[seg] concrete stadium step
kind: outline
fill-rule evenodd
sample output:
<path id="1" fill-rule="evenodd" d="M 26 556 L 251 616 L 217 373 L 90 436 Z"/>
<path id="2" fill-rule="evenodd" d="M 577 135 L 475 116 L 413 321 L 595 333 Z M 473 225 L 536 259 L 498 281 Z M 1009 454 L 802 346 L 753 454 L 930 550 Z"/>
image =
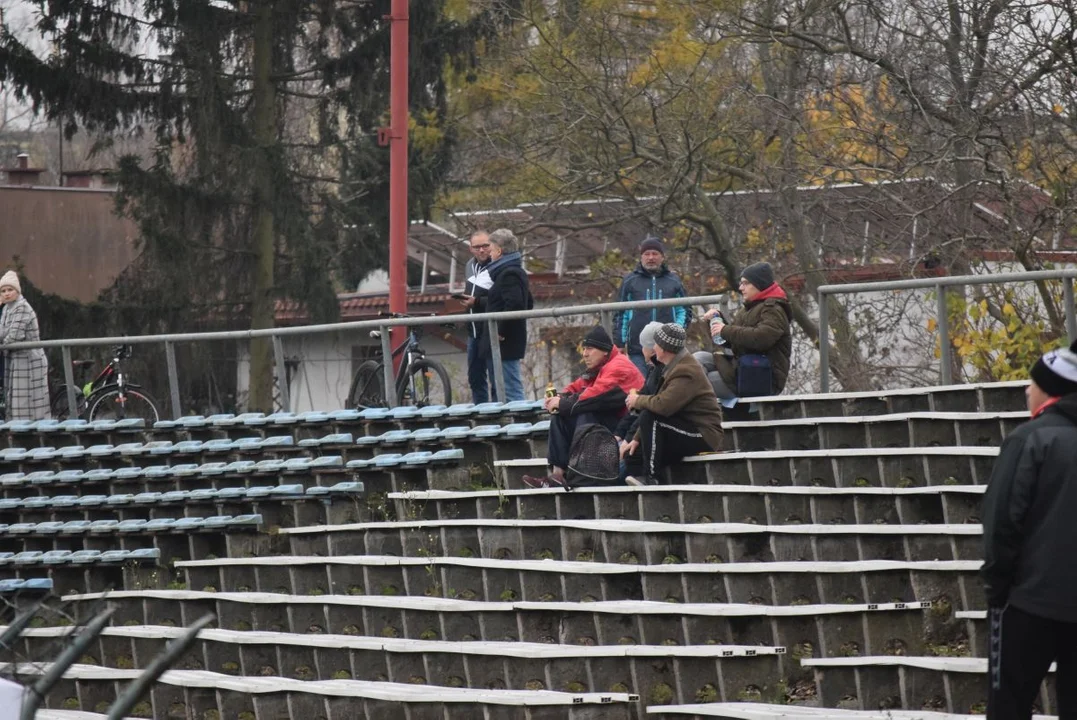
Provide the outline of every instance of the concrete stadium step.
<path id="1" fill-rule="evenodd" d="M 528 717 L 537 720 L 626 720 L 637 716 L 639 696 L 628 693 L 569 693 L 539 690 L 533 691 L 457 688 L 406 683 L 371 682 L 352 680 L 305 681 L 279 677 L 236 677 L 206 671 L 170 670 L 151 688 L 150 699 L 153 717 L 193 717 L 250 718 L 254 720 L 279 720 L 283 718 L 325 718 L 329 720 L 352 720 L 362 716 L 387 720 L 504 720 L 519 717 L 520 707 L 526 707 Z M 119 691 L 143 671 L 136 669 L 112 669 L 76 663 L 64 673 L 64 679 L 48 697 L 50 705 L 72 696 L 85 708 L 113 702 Z M 49 663 L 24 663 L 14 667 L 6 664 L 3 669 L 32 677 L 48 671 Z"/>
<path id="2" fill-rule="evenodd" d="M 592 487 L 572 493 L 559 488 L 510 490 L 454 491 L 418 491 L 388 494 L 388 499 L 393 502 L 397 518 L 437 520 L 464 519 L 620 519 L 682 523 L 705 522 L 763 522 L 767 524 L 800 523 L 840 523 L 865 524 L 879 522 L 896 524 L 977 522 L 985 486 L 936 486 L 903 488 L 712 485 L 635 486 Z"/>
<path id="3" fill-rule="evenodd" d="M 782 659 L 783 675 L 799 671 L 799 658 L 851 650 L 874 655 L 901 647 L 910 652 L 926 652 L 940 630 L 934 607 L 929 602 L 776 606 L 708 603 L 678 604 L 651 601 L 561 602 L 495 601 L 483 602 L 434 597 L 330 595 L 314 597 L 261 593 L 210 593 L 194 591 L 149 591 L 141 595 L 133 593 L 94 594 L 65 598 L 72 617 L 88 616 L 104 599 L 117 605 L 116 625 L 167 624 L 174 627 L 198 612 L 216 612 L 221 628 L 239 631 L 310 633 L 455 642 L 522 642 L 584 646 L 647 645 L 673 647 L 695 645 L 786 646 L 792 654 Z"/>
<path id="4" fill-rule="evenodd" d="M 240 592 L 255 591 L 304 596 L 336 595 L 457 597 L 463 599 L 549 601 L 646 600 L 674 603 L 748 603 L 770 605 L 842 604 L 908 602 L 946 598 L 959 608 L 982 603 L 983 595 L 978 576 L 981 561 L 892 561 L 828 562 L 684 563 L 638 564 L 638 557 L 624 557 L 620 563 L 462 557 L 411 557 L 361 555 L 329 557 L 275 557 L 227 558 L 177 563 L 176 571 L 185 574 L 187 588 Z"/>
<path id="5" fill-rule="evenodd" d="M 782 450 L 812 450 L 821 449 L 948 446 L 998 446 L 1007 434 L 1028 418 L 1027 410 L 981 413 L 928 412 L 870 415 L 725 422 L 725 449 L 737 451 Z"/>
<path id="6" fill-rule="evenodd" d="M 644 564 L 707 562 L 708 558 L 723 562 L 790 560 L 842 561 L 861 560 L 978 559 L 982 553 L 982 528 L 979 524 L 900 525 L 878 524 L 804 524 L 768 525 L 745 523 L 672 523 L 619 520 L 470 520 L 466 519 L 372 523 L 280 529 L 278 538 L 290 542 L 291 555 L 392 555 L 429 557 L 466 555 L 502 559 L 542 558 L 612 562 L 629 555 Z"/>
<path id="7" fill-rule="evenodd" d="M 674 466 L 673 471 L 680 483 L 719 484 L 824 486 L 831 487 L 918 487 L 940 485 L 982 485 L 988 482 L 998 447 L 967 447 L 951 446 L 924 448 L 887 448 L 717 453 L 693 456 Z M 545 458 L 496 461 L 495 470 L 501 488 L 523 489 L 522 475 L 546 474 Z"/>
<path id="8" fill-rule="evenodd" d="M 985 710 L 987 697 L 987 658 L 957 657 L 871 656 L 867 657 L 838 657 L 802 659 L 802 666 L 814 669 L 819 700 L 824 707 L 845 707 L 849 709 L 866 710 L 880 708 L 922 708 L 955 713 L 977 713 Z M 1038 711 L 1049 713 L 1057 710 L 1054 688 L 1054 664 L 1037 700 Z"/>
<path id="9" fill-rule="evenodd" d="M 652 706 L 648 708 L 648 717 L 682 720 L 717 718 L 724 720 L 978 720 L 984 716 L 920 710 L 902 710 L 898 709 L 870 711 L 841 710 L 829 708 L 819 708 L 780 704 L 771 705 L 751 702 L 732 703 L 701 703 L 672 706 Z M 1057 720 L 1057 716 L 1035 715 L 1032 720 Z"/>
<path id="10" fill-rule="evenodd" d="M 676 686 L 676 701 L 688 701 L 707 683 L 729 688 L 729 700 L 751 683 L 749 678 L 780 673 L 779 660 L 786 648 L 769 646 L 574 645 L 520 642 L 464 642 L 206 629 L 174 667 L 180 670 L 206 670 L 226 675 L 277 676 L 310 682 L 340 679 L 418 684 L 432 686 L 537 690 L 553 689 L 568 692 L 606 692 L 636 683 L 647 689 L 663 683 Z M 86 655 L 105 668 L 139 667 L 160 653 L 170 640 L 182 634 L 185 629 L 156 626 L 107 627 Z M 27 629 L 19 644 L 28 657 L 44 657 L 71 632 L 70 628 Z"/>
<path id="11" fill-rule="evenodd" d="M 1025 407 L 1024 389 L 1028 384 L 1027 380 L 1006 382 L 925 387 L 879 391 L 792 395 L 751 398 L 749 404 L 761 420 L 848 415 L 864 415 L 909 412 L 983 412 L 1018 411 Z"/>

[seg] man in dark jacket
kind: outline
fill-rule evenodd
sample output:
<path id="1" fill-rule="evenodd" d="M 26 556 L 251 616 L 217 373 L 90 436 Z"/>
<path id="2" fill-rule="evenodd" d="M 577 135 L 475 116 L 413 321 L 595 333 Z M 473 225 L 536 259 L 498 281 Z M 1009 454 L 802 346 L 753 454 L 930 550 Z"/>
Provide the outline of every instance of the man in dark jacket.
<path id="1" fill-rule="evenodd" d="M 1057 661 L 1058 717 L 1077 718 L 1077 575 L 1072 558 L 1077 547 L 1077 341 L 1069 348 L 1050 351 L 1033 366 L 1026 398 L 1032 420 L 1018 427 L 1005 439 L 991 475 L 983 503 L 984 564 L 981 571 L 989 610 L 989 665 L 988 720 L 1030 718 L 1035 697 L 1052 661 Z"/>
<path id="2" fill-rule="evenodd" d="M 546 477 L 523 476 L 524 483 L 531 487 L 546 487 L 563 486 L 565 482 L 564 472 L 568 464 L 572 440 L 577 428 L 587 424 L 598 423 L 613 431 L 621 417 L 627 413 L 625 401 L 630 391 L 637 390 L 643 385 L 643 377 L 628 358 L 615 347 L 607 331 L 600 325 L 589 331 L 582 343 L 582 355 L 587 369 L 582 376 L 566 386 L 559 395 L 546 399 L 545 407 L 551 414 L 547 459 L 550 470 Z"/>
<path id="3" fill-rule="evenodd" d="M 661 326 L 655 336 L 655 357 L 664 367 L 657 391 L 649 396 L 631 392 L 626 399 L 626 407 L 641 411 L 639 426 L 633 440 L 621 449 L 629 472 L 625 482 L 630 485 L 657 485 L 665 468 L 686 456 L 720 449 L 722 441 L 721 409 L 702 367 L 685 349 L 686 333 L 680 325 L 672 323 Z"/>
<path id="4" fill-rule="evenodd" d="M 488 294 L 486 309 L 489 313 L 527 310 L 533 307 L 527 273 L 523 267 L 519 241 L 509 229 L 498 229 L 490 234 L 491 250 L 491 262 L 486 268 L 493 282 Z M 505 401 L 524 400 L 524 393 L 519 363 L 526 354 L 527 338 L 526 319 L 498 321 L 498 338 L 488 338 L 483 347 L 488 362 L 492 362 L 490 341 L 498 341 L 505 387 Z"/>
<path id="5" fill-rule="evenodd" d="M 665 263 L 665 246 L 659 238 L 648 235 L 640 245 L 640 262 L 637 269 L 623 277 L 618 302 L 686 297 L 686 291 L 679 277 L 668 269 Z M 616 346 L 624 350 L 643 376 L 648 372 L 639 341 L 639 335 L 644 326 L 650 322 L 674 322 L 686 328 L 692 321 L 692 310 L 690 306 L 670 307 L 615 312 L 613 320 L 613 336 Z"/>
<path id="6" fill-rule="evenodd" d="M 711 335 L 718 334 L 727 342 L 714 353 L 698 352 L 694 356 L 706 370 L 717 397 L 726 400 L 738 397 L 737 368 L 740 357 L 751 354 L 765 355 L 770 362 L 771 372 L 770 394 L 780 394 L 785 386 L 791 362 L 792 339 L 791 328 L 792 310 L 785 292 L 775 281 L 773 269 L 769 263 L 761 262 L 747 266 L 742 272 L 739 287 L 744 303 L 731 322 L 726 323 L 716 316 L 717 311 L 709 311 L 701 317 L 710 321 Z"/>
<path id="7" fill-rule="evenodd" d="M 469 313 L 485 313 L 491 280 L 486 269 L 491 260 L 491 244 L 488 232 L 480 230 L 473 233 L 468 241 L 472 256 L 466 264 L 465 275 L 466 280 L 465 297 L 462 302 Z M 485 326 L 481 323 L 467 323 L 468 341 L 467 347 L 468 381 L 474 403 L 487 402 L 490 398 L 490 389 L 494 387 L 493 370 L 482 347 Z"/>

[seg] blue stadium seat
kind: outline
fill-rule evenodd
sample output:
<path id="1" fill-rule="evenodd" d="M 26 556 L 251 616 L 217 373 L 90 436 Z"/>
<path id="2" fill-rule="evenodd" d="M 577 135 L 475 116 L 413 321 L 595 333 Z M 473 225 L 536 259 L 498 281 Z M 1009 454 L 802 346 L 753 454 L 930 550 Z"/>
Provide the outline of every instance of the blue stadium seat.
<path id="1" fill-rule="evenodd" d="M 360 411 L 352 409 L 343 409 L 339 410 L 336 410 L 329 413 L 330 420 L 333 422 L 353 422 L 359 420 L 361 416 Z"/>
<path id="2" fill-rule="evenodd" d="M 523 401 L 511 401 L 504 404 L 504 412 L 507 414 L 517 414 L 530 412 L 532 413 L 544 410 L 544 400 L 535 400 L 531 401 L 525 400 Z"/>
<path id="3" fill-rule="evenodd" d="M 51 506 L 52 498 L 45 496 L 39 496 L 22 499 L 21 503 L 22 507 L 26 509 L 39 509 Z"/>
<path id="4" fill-rule="evenodd" d="M 446 415 L 453 417 L 461 417 L 468 416 L 472 414 L 476 405 L 473 403 L 459 403 L 449 406 L 446 410 Z"/>
<path id="5" fill-rule="evenodd" d="M 15 487 L 23 484 L 26 474 L 21 472 L 17 472 L 13 473 L 7 473 L 0 475 L 0 486 Z"/>
<path id="6" fill-rule="evenodd" d="M 88 533 L 91 529 L 92 521 L 84 520 L 75 520 L 64 523 L 60 530 L 60 534 L 65 535 L 72 535 Z"/>
<path id="7" fill-rule="evenodd" d="M 390 444 L 395 438 L 397 443 L 403 441 L 399 438 L 405 438 L 410 436 L 410 431 L 404 430 L 393 430 L 377 435 L 372 435 L 359 437 L 355 443 L 360 446 L 371 446 L 383 444 Z"/>
<path id="8" fill-rule="evenodd" d="M 44 556 L 44 552 L 40 551 L 24 551 L 19 553 L 18 553 L 11 559 L 11 563 L 15 565 L 25 565 L 36 564 L 40 562 Z"/>
<path id="9" fill-rule="evenodd" d="M 505 410 L 505 404 L 500 402 L 488 402 L 479 404 L 475 408 L 475 413 L 479 415 L 489 416 L 502 414 Z"/>
<path id="10" fill-rule="evenodd" d="M 111 533 L 116 529 L 120 521 L 108 519 L 106 520 L 101 520 L 93 521 L 89 529 L 89 532 L 95 534 L 104 534 Z"/>
<path id="11" fill-rule="evenodd" d="M 52 471 L 36 471 L 26 475 L 24 479 L 24 483 L 28 483 L 34 485 L 45 485 L 53 483 L 55 479 L 56 473 Z"/>
<path id="12" fill-rule="evenodd" d="M 143 519 L 127 519 L 119 522 L 116 528 L 116 532 L 125 533 L 139 532 L 143 531 L 148 523 L 148 521 Z"/>
<path id="13" fill-rule="evenodd" d="M 331 419 L 329 413 L 321 411 L 308 411 L 297 414 L 297 421 L 305 425 L 316 425 L 328 423 Z"/>
<path id="14" fill-rule="evenodd" d="M 145 452 L 151 455 L 167 455 L 172 453 L 174 445 L 173 441 L 152 441 L 144 445 L 144 452 Z"/>
<path id="15" fill-rule="evenodd" d="M 36 523 L 27 523 L 14 523 L 7 526 L 6 533 L 12 535 L 21 535 L 30 534 L 36 526 Z"/>
<path id="16" fill-rule="evenodd" d="M 172 450 L 172 454 L 192 454 L 200 452 L 203 444 L 201 441 L 195 440 L 185 440 L 174 444 Z"/>
<path id="17" fill-rule="evenodd" d="M 250 473 L 255 469 L 257 462 L 249 460 L 242 460 L 229 463 L 226 467 L 226 474 L 238 475 Z"/>
<path id="18" fill-rule="evenodd" d="M 352 445 L 354 441 L 352 433 L 335 433 L 319 438 L 311 438 L 300 440 L 298 444 L 299 447 L 318 447 L 332 445 Z"/>
<path id="19" fill-rule="evenodd" d="M 205 476 L 212 476 L 225 474 L 228 470 L 230 463 L 222 462 L 212 462 L 208 463 L 204 463 L 199 466 L 199 474 Z"/>
<path id="20" fill-rule="evenodd" d="M 218 497 L 219 491 L 215 489 L 207 488 L 202 488 L 189 491 L 187 497 L 187 501 L 192 503 L 203 502 L 209 502 L 213 501 Z"/>
<path id="21" fill-rule="evenodd" d="M 85 449 L 85 454 L 94 457 L 105 457 L 111 455 L 115 446 L 111 444 L 96 444 Z"/>
<path id="22" fill-rule="evenodd" d="M 89 422 L 83 419 L 74 418 L 76 419 L 68 419 L 61 422 L 58 429 L 63 432 L 72 434 L 89 430 L 91 426 Z"/>
<path id="23" fill-rule="evenodd" d="M 171 518 L 156 518 L 149 521 L 142 527 L 142 531 L 149 532 L 160 532 L 169 531 L 173 529 L 176 520 Z"/>
<path id="24" fill-rule="evenodd" d="M 51 507 L 59 509 L 76 507 L 82 498 L 76 495 L 59 495 L 51 498 Z"/>
<path id="25" fill-rule="evenodd" d="M 261 437 L 248 437 L 235 440 L 231 448 L 239 452 L 252 452 L 261 449 L 263 440 Z"/>
<path id="26" fill-rule="evenodd" d="M 503 434 L 507 437 L 520 437 L 530 435 L 534 426 L 530 423 L 513 423 L 503 427 Z"/>
<path id="27" fill-rule="evenodd" d="M 447 449 L 438 451 L 433 454 L 430 459 L 431 464 L 456 464 L 464 458 L 464 453 L 462 449 Z"/>
<path id="28" fill-rule="evenodd" d="M 56 458 L 59 452 L 56 448 L 49 446 L 45 447 L 39 447 L 28 450 L 26 456 L 26 460 L 34 462 L 38 462 L 50 460 Z"/>
<path id="29" fill-rule="evenodd" d="M 403 405 L 389 409 L 388 418 L 395 420 L 406 420 L 415 418 L 420 416 L 421 408 L 408 405 Z"/>
<path id="30" fill-rule="evenodd" d="M 160 492 L 142 492 L 134 495 L 132 502 L 137 505 L 149 505 L 156 504 L 161 501 L 162 493 Z"/>
<path id="31" fill-rule="evenodd" d="M 262 424 L 266 414 L 259 412 L 240 413 L 230 418 L 223 418 L 214 422 L 214 425 L 218 427 L 230 427 L 242 425 L 251 425 Z"/>
<path id="32" fill-rule="evenodd" d="M 162 466 L 153 466 L 144 468 L 142 476 L 149 480 L 160 479 L 173 478 L 171 466 L 164 465 Z"/>
<path id="33" fill-rule="evenodd" d="M 284 461 L 276 459 L 265 459 L 257 462 L 253 470 L 259 474 L 278 473 L 283 469 Z"/>
<path id="34" fill-rule="evenodd" d="M 187 477 L 198 475 L 201 465 L 194 463 L 185 463 L 171 466 L 170 476 L 178 478 Z"/>
<path id="35" fill-rule="evenodd" d="M 38 523 L 34 529 L 34 534 L 43 535 L 50 535 L 58 533 L 65 523 L 61 521 L 49 521 Z"/>
<path id="36" fill-rule="evenodd" d="M 284 472 L 305 472 L 310 470 L 312 462 L 310 458 L 301 457 L 299 458 L 292 458 L 282 462 L 281 470 Z"/>
<path id="37" fill-rule="evenodd" d="M 113 471 L 109 469 L 92 469 L 84 472 L 80 480 L 85 483 L 101 482 L 109 480 L 113 477 Z"/>
<path id="38" fill-rule="evenodd" d="M 105 505 L 111 507 L 118 506 L 123 506 L 133 504 L 135 496 L 133 493 L 118 493 L 109 495 Z"/>
<path id="39" fill-rule="evenodd" d="M 234 487 L 232 488 L 222 488 L 216 491 L 216 499 L 222 501 L 242 499 L 247 497 L 250 489 L 245 487 Z"/>
<path id="40" fill-rule="evenodd" d="M 274 498 L 291 498 L 302 497 L 305 493 L 305 487 L 301 484 L 287 484 L 275 486 L 266 486 L 269 490 L 264 494 Z M 262 496 L 263 488 L 250 488 L 248 494 L 248 498 L 258 498 Z"/>
<path id="41" fill-rule="evenodd" d="M 98 507 L 105 504 L 109 496 L 101 494 L 93 494 L 91 495 L 87 495 L 81 496 L 78 502 L 79 507 Z"/>
<path id="42" fill-rule="evenodd" d="M 35 591 L 51 591 L 53 587 L 53 581 L 48 578 L 29 578 L 27 579 L 10 579 L 0 580 L 0 594 L 8 594 L 20 592 Z"/>
<path id="43" fill-rule="evenodd" d="M 64 460 L 71 460 L 80 458 L 85 454 L 86 448 L 81 445 L 73 445 L 60 448 L 58 455 L 59 459 Z"/>
<path id="44" fill-rule="evenodd" d="M 290 425 L 298 423 L 298 417 L 295 413 L 282 411 L 280 412 L 276 412 L 266 416 L 267 422 L 273 425 L 283 426 L 284 425 Z"/>
<path id="45" fill-rule="evenodd" d="M 446 441 L 457 441 L 466 439 L 470 436 L 471 430 L 471 426 L 453 426 L 442 429 L 442 439 Z"/>
<path id="46" fill-rule="evenodd" d="M 164 504 L 168 504 L 186 502 L 189 498 L 189 491 L 177 490 L 162 492 L 159 499 L 159 503 Z"/>
<path id="47" fill-rule="evenodd" d="M 173 524 L 172 529 L 175 531 L 190 531 L 201 530 L 205 523 L 205 518 L 187 517 L 184 518 L 178 518 Z"/>
<path id="48" fill-rule="evenodd" d="M 115 447 L 114 452 L 118 452 L 122 456 L 135 456 L 143 454 L 145 451 L 145 446 L 141 443 L 123 443 Z"/>
<path id="49" fill-rule="evenodd" d="M 411 443 L 418 443 L 427 444 L 441 441 L 443 436 L 442 430 L 438 428 L 421 428 L 413 431 L 410 438 Z"/>
<path id="50" fill-rule="evenodd" d="M 490 439 L 498 437 L 502 434 L 503 430 L 502 426 L 491 424 L 485 425 L 478 425 L 471 430 L 470 436 L 477 439 Z"/>
<path id="51" fill-rule="evenodd" d="M 19 509 L 23 507 L 23 500 L 20 498 L 7 498 L 3 499 L 0 499 L 0 511 L 10 511 Z"/>
<path id="52" fill-rule="evenodd" d="M 227 439 L 216 438 L 204 442 L 201 449 L 202 453 L 219 453 L 231 451 L 235 446 L 234 441 Z"/>
<path id="53" fill-rule="evenodd" d="M 134 466 L 132 467 L 126 467 L 115 469 L 113 472 L 112 479 L 117 480 L 133 480 L 141 477 L 145 474 L 143 468 L 139 466 Z"/>
<path id="54" fill-rule="evenodd" d="M 419 417 L 426 419 L 437 419 L 445 416 L 448 410 L 448 406 L 442 405 L 430 405 L 424 407 L 420 410 Z"/>
<path id="55" fill-rule="evenodd" d="M 395 467 L 401 463 L 403 456 L 402 454 L 394 453 L 392 454 L 384 454 L 376 456 L 373 460 L 373 466 L 379 468 L 384 468 Z"/>
<path id="56" fill-rule="evenodd" d="M 373 465 L 374 460 L 370 459 L 357 459 L 346 462 L 346 468 L 350 470 L 361 470 L 366 469 Z"/>
<path id="57" fill-rule="evenodd" d="M 374 421 L 385 420 L 389 418 L 389 409 L 385 408 L 366 408 L 359 412 L 359 419 L 366 421 Z"/>
<path id="58" fill-rule="evenodd" d="M 419 451 L 417 452 L 412 452 L 405 455 L 401 458 L 401 462 L 405 465 L 410 466 L 428 465 L 434 453 L 430 451 Z"/>
<path id="59" fill-rule="evenodd" d="M 0 450 L 0 462 L 13 461 L 18 461 L 24 459 L 28 452 L 22 448 L 5 448 Z"/>
<path id="60" fill-rule="evenodd" d="M 311 460 L 309 466 L 310 470 L 325 470 L 333 468 L 342 468 L 344 464 L 343 457 L 339 456 L 321 456 Z"/>
<path id="61" fill-rule="evenodd" d="M 269 450 L 290 447 L 295 445 L 294 437 L 290 435 L 284 435 L 282 436 L 275 436 L 264 438 L 261 442 L 259 447 L 263 450 Z"/>
<path id="62" fill-rule="evenodd" d="M 96 550 L 78 550 L 73 553 L 68 560 L 72 564 L 88 564 L 96 562 L 102 556 L 102 551 Z"/>
<path id="63" fill-rule="evenodd" d="M 11 560 L 14 558 L 15 554 L 14 552 L 0 552 L 0 566 L 10 564 Z"/>
<path id="64" fill-rule="evenodd" d="M 83 479 L 85 474 L 83 470 L 64 470 L 57 472 L 54 478 L 54 484 L 72 484 L 77 483 Z"/>
<path id="65" fill-rule="evenodd" d="M 69 550 L 51 550 L 53 551 L 48 551 L 43 554 L 40 561 L 46 565 L 58 565 L 68 563 L 73 552 Z"/>

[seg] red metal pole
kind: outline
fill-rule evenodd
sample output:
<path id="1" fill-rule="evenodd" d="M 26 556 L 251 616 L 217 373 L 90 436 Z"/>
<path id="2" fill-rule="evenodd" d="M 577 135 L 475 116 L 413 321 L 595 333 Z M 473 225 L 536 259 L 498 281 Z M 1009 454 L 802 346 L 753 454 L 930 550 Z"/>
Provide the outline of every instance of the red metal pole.
<path id="1" fill-rule="evenodd" d="M 389 285 L 389 312 L 407 313 L 407 245 L 408 223 L 408 115 L 409 0 L 391 0 L 391 31 L 390 160 Z M 405 327 L 396 327 L 391 332 L 392 347 L 397 347 L 405 338 Z"/>

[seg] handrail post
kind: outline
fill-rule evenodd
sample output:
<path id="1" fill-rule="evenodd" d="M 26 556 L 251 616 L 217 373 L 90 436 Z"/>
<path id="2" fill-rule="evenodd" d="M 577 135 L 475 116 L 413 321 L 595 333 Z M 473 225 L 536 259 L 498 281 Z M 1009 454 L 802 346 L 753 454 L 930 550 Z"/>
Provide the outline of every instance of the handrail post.
<path id="1" fill-rule="evenodd" d="M 952 384 L 952 364 L 947 301 L 945 285 L 939 284 L 935 286 L 937 291 L 937 325 L 940 341 L 940 382 L 943 386 Z"/>
<path id="2" fill-rule="evenodd" d="M 1077 339 L 1077 311 L 1075 311 L 1075 304 L 1073 278 L 1068 277 L 1062 279 L 1063 283 L 1063 290 L 1065 309 L 1065 323 L 1069 344 L 1073 344 Z"/>
<path id="3" fill-rule="evenodd" d="M 507 401 L 505 389 L 504 373 L 498 333 L 498 325 L 496 320 L 491 319 L 486 322 L 486 335 L 489 341 L 490 347 L 490 357 L 494 373 L 496 400 L 503 402 Z"/>
<path id="4" fill-rule="evenodd" d="M 75 382 L 73 368 L 73 362 L 71 350 L 70 346 L 64 345 L 61 350 L 68 406 L 68 419 L 74 419 L 79 416 L 77 402 Z"/>
<path id="5" fill-rule="evenodd" d="M 182 410 L 180 396 L 177 367 L 174 344 L 169 341 L 165 341 L 165 350 L 169 388 L 173 419 L 179 419 L 182 415 Z"/>
<path id="6" fill-rule="evenodd" d="M 395 385 L 394 362 L 391 345 L 390 330 L 389 326 L 381 325 L 379 329 L 383 363 L 383 377 L 384 391 L 386 407 L 391 408 L 396 406 L 396 390 Z M 404 364 L 402 361 L 401 365 L 402 371 L 404 368 Z"/>
<path id="7" fill-rule="evenodd" d="M 600 312 L 600 325 L 610 333 L 612 338 L 614 334 L 612 323 L 612 312 L 608 310 L 604 310 Z"/>
<path id="8" fill-rule="evenodd" d="M 819 320 L 819 352 L 820 374 L 820 393 L 829 393 L 829 309 L 827 303 L 827 295 L 821 288 L 818 292 Z"/>
<path id="9" fill-rule="evenodd" d="M 283 412 L 291 412 L 290 395 L 290 390 L 288 380 L 282 338 L 278 335 L 273 335 L 272 340 L 280 398 L 281 408 Z"/>

